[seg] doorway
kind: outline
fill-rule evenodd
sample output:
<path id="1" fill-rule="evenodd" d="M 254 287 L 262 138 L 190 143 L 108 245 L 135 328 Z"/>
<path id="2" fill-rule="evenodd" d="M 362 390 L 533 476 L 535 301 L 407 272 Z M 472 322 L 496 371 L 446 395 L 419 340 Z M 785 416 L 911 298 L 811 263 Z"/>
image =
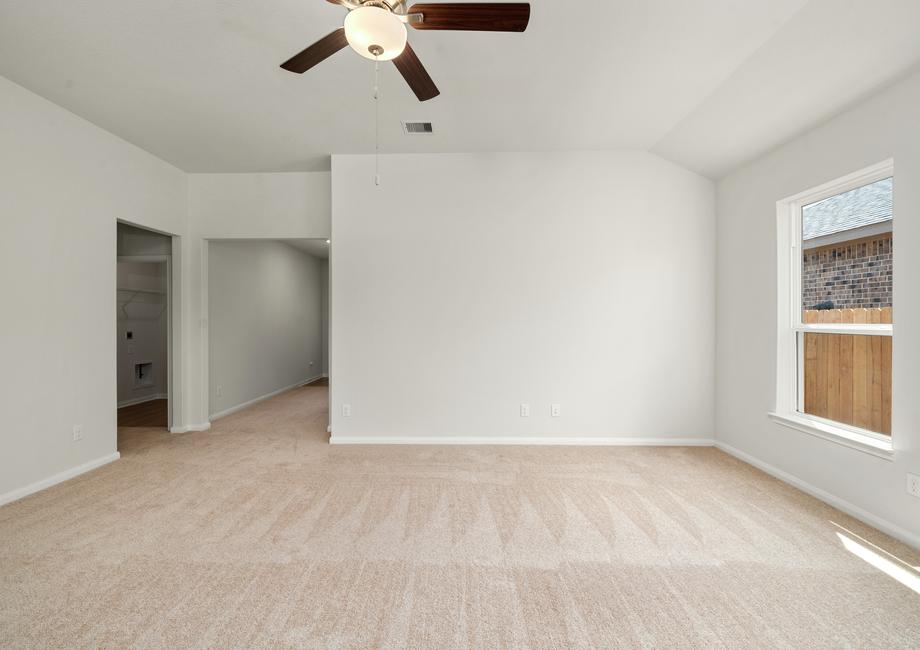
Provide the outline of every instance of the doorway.
<path id="1" fill-rule="evenodd" d="M 116 288 L 117 424 L 119 428 L 144 428 L 168 430 L 171 422 L 171 335 L 172 237 L 119 222 Z"/>
<path id="2" fill-rule="evenodd" d="M 209 421 L 214 422 L 284 393 L 308 388 L 311 394 L 324 396 L 328 393 L 329 281 L 328 267 L 330 242 L 327 238 L 262 238 L 258 239 L 208 239 L 203 244 L 202 320 L 207 323 L 205 349 L 207 356 L 205 384 L 208 388 Z M 327 406 L 321 416 L 324 429 L 329 425 Z"/>

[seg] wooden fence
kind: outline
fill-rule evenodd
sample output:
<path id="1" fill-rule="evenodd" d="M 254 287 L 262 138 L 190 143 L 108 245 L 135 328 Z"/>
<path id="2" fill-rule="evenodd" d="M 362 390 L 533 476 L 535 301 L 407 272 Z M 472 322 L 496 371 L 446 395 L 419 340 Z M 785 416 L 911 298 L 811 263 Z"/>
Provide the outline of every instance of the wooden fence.
<path id="1" fill-rule="evenodd" d="M 888 336 L 876 336 L 806 333 L 804 337 L 804 412 L 810 414 L 888 435 L 891 433 L 891 379 L 892 339 Z M 805 323 L 892 323 L 892 312 L 890 308 L 875 309 L 805 310 L 803 318 Z"/>

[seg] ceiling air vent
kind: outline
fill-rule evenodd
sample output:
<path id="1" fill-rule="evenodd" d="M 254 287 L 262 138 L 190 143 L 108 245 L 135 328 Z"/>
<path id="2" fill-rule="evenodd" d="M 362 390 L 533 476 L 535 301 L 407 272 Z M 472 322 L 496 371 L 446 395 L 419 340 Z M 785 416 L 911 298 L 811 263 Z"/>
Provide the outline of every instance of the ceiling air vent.
<path id="1" fill-rule="evenodd" d="M 432 122 L 415 122 L 403 121 L 402 123 L 403 129 L 406 135 L 428 135 L 433 134 Z"/>

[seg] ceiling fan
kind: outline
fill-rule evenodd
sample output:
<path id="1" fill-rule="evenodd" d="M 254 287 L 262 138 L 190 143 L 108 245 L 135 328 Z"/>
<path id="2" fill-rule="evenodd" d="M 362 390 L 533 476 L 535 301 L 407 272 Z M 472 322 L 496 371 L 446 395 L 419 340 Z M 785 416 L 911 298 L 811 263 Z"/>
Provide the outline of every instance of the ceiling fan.
<path id="1" fill-rule="evenodd" d="M 407 8 L 405 0 L 326 0 L 348 9 L 343 26 L 311 45 L 282 64 L 282 69 L 301 74 L 350 44 L 360 56 L 379 61 L 392 60 L 397 68 L 421 102 L 437 96 L 440 92 L 407 41 L 407 25 L 420 30 L 443 30 L 523 32 L 529 23 L 530 3 L 463 3 L 415 4 Z"/>

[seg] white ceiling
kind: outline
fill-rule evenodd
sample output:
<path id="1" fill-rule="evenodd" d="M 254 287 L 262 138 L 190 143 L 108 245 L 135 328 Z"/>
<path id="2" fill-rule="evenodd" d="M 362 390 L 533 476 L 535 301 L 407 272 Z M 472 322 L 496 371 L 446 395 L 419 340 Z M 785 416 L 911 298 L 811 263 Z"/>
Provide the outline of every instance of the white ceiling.
<path id="1" fill-rule="evenodd" d="M 874 91 L 915 69 L 920 57 L 920 0 L 812 0 L 781 28 L 652 149 L 656 153 L 716 179 L 732 170 L 735 166 L 771 149 L 830 117 Z"/>
<path id="2" fill-rule="evenodd" d="M 411 31 L 410 40 L 443 94 L 420 104 L 391 65 L 382 65 L 380 116 L 382 152 L 451 152 L 629 148 L 651 150 L 713 178 L 783 141 L 906 72 L 920 60 L 920 0 L 584 0 L 580 2 L 533 0 L 530 28 L 523 34 Z M 342 24 L 344 10 L 321 0 L 83 0 L 0 0 L 0 73 L 185 170 L 195 172 L 327 170 L 331 153 L 373 152 L 373 63 L 346 49 L 300 77 L 279 69 L 279 63 Z M 399 121 L 433 120 L 435 136 L 404 136 Z"/>
<path id="3" fill-rule="evenodd" d="M 279 241 L 290 245 L 315 257 L 322 259 L 328 259 L 329 255 L 329 246 L 324 239 L 284 239 Z"/>

